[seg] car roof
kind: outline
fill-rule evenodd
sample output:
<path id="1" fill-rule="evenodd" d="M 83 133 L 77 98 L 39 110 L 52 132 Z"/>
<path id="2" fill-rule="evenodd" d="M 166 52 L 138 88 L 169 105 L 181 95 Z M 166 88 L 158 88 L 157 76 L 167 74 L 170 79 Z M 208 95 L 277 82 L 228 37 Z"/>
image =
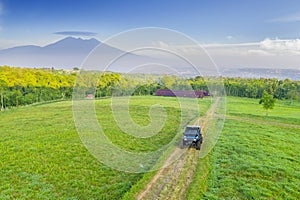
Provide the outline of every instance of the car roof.
<path id="1" fill-rule="evenodd" d="M 185 128 L 202 128 L 199 126 L 188 126 Z"/>

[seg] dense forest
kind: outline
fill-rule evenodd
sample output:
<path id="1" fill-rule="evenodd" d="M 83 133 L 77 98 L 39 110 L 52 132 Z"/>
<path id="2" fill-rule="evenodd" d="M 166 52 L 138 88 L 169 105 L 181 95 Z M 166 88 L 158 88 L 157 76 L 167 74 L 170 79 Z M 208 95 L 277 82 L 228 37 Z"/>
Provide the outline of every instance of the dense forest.
<path id="1" fill-rule="evenodd" d="M 207 78 L 200 77 L 190 78 L 183 78 L 174 76 L 170 76 L 143 74 L 138 74 L 132 75 L 106 72 L 86 71 L 71 70 L 37 69 L 2 66 L 0 69 L 0 102 L 1 110 L 12 107 L 40 102 L 55 100 L 71 99 L 74 87 L 80 88 L 84 91 L 84 95 L 93 94 L 96 98 L 114 95 L 120 96 L 129 95 L 154 95 L 157 89 L 190 90 L 208 90 L 208 85 L 220 84 L 222 82 L 224 85 L 227 95 L 232 96 L 255 98 L 261 98 L 264 90 L 278 99 L 290 99 L 291 101 L 300 101 L 300 81 L 294 81 L 287 79 L 283 80 L 262 78 L 258 79 L 232 78 L 227 78 L 223 77 L 221 81 L 217 79 L 213 77 Z"/>

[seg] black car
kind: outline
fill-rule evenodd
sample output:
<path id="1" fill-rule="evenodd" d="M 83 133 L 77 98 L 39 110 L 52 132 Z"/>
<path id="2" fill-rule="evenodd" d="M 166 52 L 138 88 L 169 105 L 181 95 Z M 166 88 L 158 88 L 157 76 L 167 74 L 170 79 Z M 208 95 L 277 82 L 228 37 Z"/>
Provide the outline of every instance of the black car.
<path id="1" fill-rule="evenodd" d="M 202 142 L 203 139 L 201 131 L 201 127 L 199 126 L 187 126 L 183 134 L 183 136 L 180 147 L 182 148 L 187 147 L 193 146 L 196 147 L 197 150 L 201 150 L 200 149 Z"/>

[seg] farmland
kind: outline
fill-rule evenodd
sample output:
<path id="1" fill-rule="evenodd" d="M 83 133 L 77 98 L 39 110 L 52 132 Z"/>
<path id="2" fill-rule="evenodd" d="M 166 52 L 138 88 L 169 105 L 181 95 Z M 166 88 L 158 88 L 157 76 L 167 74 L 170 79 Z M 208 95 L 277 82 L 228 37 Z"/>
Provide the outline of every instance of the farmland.
<path id="1" fill-rule="evenodd" d="M 0 180 L 0 199 L 115 199 L 138 194 L 154 175 L 156 171 L 147 173 L 130 173 L 117 171 L 106 166 L 93 157 L 83 145 L 76 131 L 72 114 L 72 101 L 62 101 L 53 103 L 38 104 L 11 109 L 0 113 L 1 124 L 0 131 L 1 135 L 0 144 L 1 157 L 0 166 L 1 175 Z M 300 161 L 300 126 L 300 105 L 296 102 L 291 105 L 288 101 L 278 101 L 273 109 L 266 118 L 265 112 L 255 99 L 227 97 L 227 117 L 223 131 L 215 147 L 204 160 L 199 158 L 191 184 L 186 189 L 186 199 L 296 199 L 299 195 L 300 173 L 298 168 Z M 168 117 L 160 135 L 156 137 L 137 140 L 123 133 L 113 121 L 110 98 L 96 100 L 97 117 L 109 139 L 118 144 L 121 148 L 132 151 L 152 151 L 169 142 L 178 128 L 180 117 L 179 105 L 175 98 L 167 97 L 158 97 L 142 96 L 140 97 L 132 97 L 130 101 L 130 113 L 133 120 L 138 124 L 145 125 L 150 122 L 149 109 L 152 105 L 159 104 L 165 107 Z M 202 116 L 210 106 L 212 101 L 208 98 L 198 100 Z M 183 117 L 186 123 L 194 117 L 195 108 L 188 108 L 190 115 Z"/>

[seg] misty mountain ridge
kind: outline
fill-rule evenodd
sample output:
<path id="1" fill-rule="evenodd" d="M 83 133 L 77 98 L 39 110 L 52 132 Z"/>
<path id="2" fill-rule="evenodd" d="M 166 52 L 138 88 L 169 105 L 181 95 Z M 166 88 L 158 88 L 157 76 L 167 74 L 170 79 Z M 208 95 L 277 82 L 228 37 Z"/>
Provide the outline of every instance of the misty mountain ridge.
<path id="1" fill-rule="evenodd" d="M 136 54 L 126 52 L 101 42 L 93 38 L 89 39 L 85 39 L 70 37 L 66 37 L 66 38 L 42 47 L 33 45 L 21 46 L 0 50 L 0 66 L 3 65 L 23 67 L 38 67 L 47 68 L 52 67 L 62 69 L 71 69 L 75 67 L 83 67 L 88 70 L 104 70 L 107 65 L 109 64 L 110 70 L 118 72 L 127 72 L 131 70 L 132 66 L 136 66 L 145 63 L 151 62 L 149 57 L 136 55 Z M 90 53 L 94 50 L 92 55 Z M 89 57 L 86 61 L 87 55 Z"/>
<path id="2" fill-rule="evenodd" d="M 42 47 L 33 45 L 19 46 L 11 48 L 0 50 L 0 65 L 4 65 L 26 67 L 46 67 L 67 68 L 65 69 L 76 67 L 74 66 L 79 66 L 86 56 L 96 47 L 101 44 L 105 46 L 109 51 L 121 51 L 102 43 L 94 38 L 90 39 L 84 39 L 71 37 L 67 37 L 63 39 L 51 44 Z"/>
<path id="3" fill-rule="evenodd" d="M 10 52 L 19 53 L 24 53 L 38 51 L 46 51 L 52 49 L 61 48 L 65 50 L 74 50 L 74 48 L 82 47 L 85 49 L 92 49 L 101 43 L 101 42 L 95 39 L 94 38 L 85 40 L 85 39 L 71 37 L 67 37 L 54 43 L 52 43 L 42 47 L 41 46 L 33 45 L 27 45 L 14 47 L 0 50 L 0 53 L 8 53 L 6 52 L 12 53 Z"/>
<path id="4" fill-rule="evenodd" d="M 121 55 L 126 54 L 120 61 L 113 64 L 109 70 L 124 73 L 148 73 L 161 72 L 159 69 L 155 71 L 158 66 L 147 66 L 138 71 L 130 71 L 133 66 L 138 66 L 147 63 L 159 63 L 159 59 L 154 62 L 153 58 L 139 56 L 134 54 L 128 53 L 116 48 L 103 43 L 94 38 L 86 39 L 70 37 L 67 37 L 63 39 L 45 46 L 28 45 L 24 46 L 19 46 L 6 49 L 0 50 L 0 66 L 6 65 L 10 66 L 27 67 L 52 67 L 60 69 L 71 69 L 75 67 L 81 67 L 82 63 L 92 50 L 94 49 L 94 54 L 90 56 L 86 63 L 85 69 L 92 70 L 99 70 L 102 66 L 99 67 L 99 62 L 106 63 Z M 283 79 L 288 78 L 294 80 L 300 80 L 300 70 L 294 69 L 281 69 L 259 68 L 244 68 L 229 68 L 220 70 L 222 76 L 231 77 L 258 78 L 264 77 L 265 78 L 274 78 Z M 178 71 L 185 71 L 185 68 L 178 62 Z M 191 72 L 190 76 L 194 76 L 195 74 Z M 100 46 L 96 50 L 95 48 L 99 45 Z M 188 77 L 189 72 L 186 73 Z"/>
<path id="5" fill-rule="evenodd" d="M 84 40 L 86 39 L 84 39 L 71 37 L 67 37 L 57 42 L 44 46 L 43 49 L 47 51 L 55 50 L 60 49 L 72 51 L 77 50 L 77 51 L 79 50 L 78 48 L 80 47 L 80 50 L 83 51 L 90 51 L 101 43 L 101 42 L 93 38 Z"/>

